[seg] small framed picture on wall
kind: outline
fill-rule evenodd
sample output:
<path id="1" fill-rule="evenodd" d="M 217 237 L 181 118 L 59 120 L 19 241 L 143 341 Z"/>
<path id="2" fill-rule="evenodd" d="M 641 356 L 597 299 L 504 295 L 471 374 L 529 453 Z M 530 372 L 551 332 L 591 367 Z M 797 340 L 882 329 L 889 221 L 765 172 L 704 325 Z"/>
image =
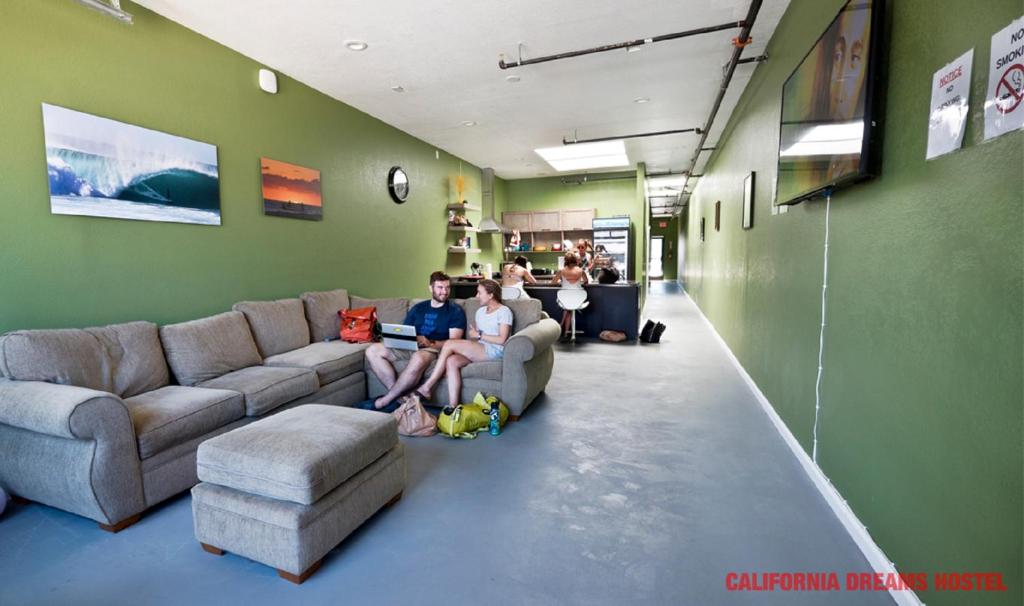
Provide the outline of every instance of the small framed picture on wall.
<path id="1" fill-rule="evenodd" d="M 715 212 L 714 227 L 715 231 L 720 231 L 721 206 L 721 201 L 716 201 L 715 206 Z"/>
<path id="2" fill-rule="evenodd" d="M 755 173 L 751 172 L 744 180 L 743 191 L 743 201 L 742 224 L 742 229 L 751 229 L 753 225 L 754 187 L 755 187 Z"/>
<path id="3" fill-rule="evenodd" d="M 699 232 L 700 241 L 703 242 L 705 241 L 705 217 L 700 217 Z"/>

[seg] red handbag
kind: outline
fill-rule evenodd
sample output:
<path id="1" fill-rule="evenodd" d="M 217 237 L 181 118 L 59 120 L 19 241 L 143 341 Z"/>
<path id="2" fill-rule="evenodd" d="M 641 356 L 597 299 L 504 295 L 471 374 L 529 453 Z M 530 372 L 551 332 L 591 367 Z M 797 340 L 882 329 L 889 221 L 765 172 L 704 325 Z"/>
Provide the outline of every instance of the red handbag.
<path id="1" fill-rule="evenodd" d="M 339 310 L 339 314 L 341 322 L 340 336 L 342 340 L 352 343 L 371 343 L 374 338 L 374 330 L 377 323 L 376 307 L 368 307 L 346 310 Z"/>

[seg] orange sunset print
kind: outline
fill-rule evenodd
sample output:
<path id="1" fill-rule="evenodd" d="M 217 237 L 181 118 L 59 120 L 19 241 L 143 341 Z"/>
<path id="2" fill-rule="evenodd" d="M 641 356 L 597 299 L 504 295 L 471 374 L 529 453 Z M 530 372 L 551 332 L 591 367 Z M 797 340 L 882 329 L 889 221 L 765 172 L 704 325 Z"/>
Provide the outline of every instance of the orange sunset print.
<path id="1" fill-rule="evenodd" d="M 322 220 L 322 203 L 320 179 L 320 171 L 268 158 L 261 158 L 262 191 L 265 214 L 269 215 L 314 220 Z"/>

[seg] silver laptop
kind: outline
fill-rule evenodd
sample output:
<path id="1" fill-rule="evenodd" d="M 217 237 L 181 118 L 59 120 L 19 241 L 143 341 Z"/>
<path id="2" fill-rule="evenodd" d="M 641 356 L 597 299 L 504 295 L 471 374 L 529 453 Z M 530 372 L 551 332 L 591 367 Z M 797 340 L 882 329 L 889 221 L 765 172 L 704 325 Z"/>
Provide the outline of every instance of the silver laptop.
<path id="1" fill-rule="evenodd" d="M 418 346 L 416 338 L 416 330 L 414 326 L 397 324 L 382 323 L 382 332 L 383 342 L 386 347 L 396 349 L 417 350 Z"/>

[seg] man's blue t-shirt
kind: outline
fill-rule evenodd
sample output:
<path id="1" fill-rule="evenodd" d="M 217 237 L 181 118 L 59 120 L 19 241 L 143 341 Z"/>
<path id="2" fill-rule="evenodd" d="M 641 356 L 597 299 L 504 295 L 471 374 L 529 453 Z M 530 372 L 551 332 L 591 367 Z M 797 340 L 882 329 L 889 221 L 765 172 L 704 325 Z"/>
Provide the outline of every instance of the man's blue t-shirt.
<path id="1" fill-rule="evenodd" d="M 431 300 L 426 300 L 415 305 L 408 311 L 403 324 L 415 326 L 417 336 L 424 336 L 431 340 L 444 340 L 449 339 L 449 329 L 466 329 L 467 323 L 465 313 L 462 307 L 447 300 L 440 308 L 431 307 Z"/>

